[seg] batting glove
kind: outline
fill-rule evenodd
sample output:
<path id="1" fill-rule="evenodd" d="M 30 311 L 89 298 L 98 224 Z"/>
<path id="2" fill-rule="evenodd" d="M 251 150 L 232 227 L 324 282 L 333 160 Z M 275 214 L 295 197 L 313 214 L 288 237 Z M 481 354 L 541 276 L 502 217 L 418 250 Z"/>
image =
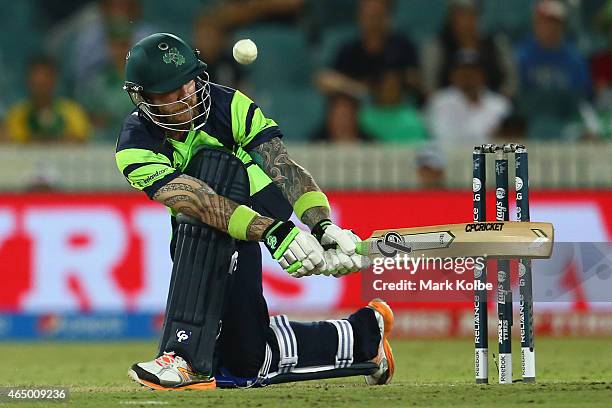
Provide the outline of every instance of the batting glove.
<path id="1" fill-rule="evenodd" d="M 327 219 L 319 222 L 312 228 L 312 233 L 326 249 L 325 254 L 325 260 L 328 268 L 322 273 L 328 275 L 338 277 L 367 268 L 370 264 L 369 258 L 356 253 L 356 243 L 360 242 L 360 238 L 350 230 L 342 229 Z"/>
<path id="2" fill-rule="evenodd" d="M 278 261 L 282 268 L 294 277 L 300 277 L 315 274 L 319 274 L 326 269 L 326 265 L 324 255 L 324 250 L 316 238 L 309 233 L 301 230 L 290 221 L 278 221 L 268 227 L 264 234 L 263 243 L 271 253 L 273 258 Z"/>

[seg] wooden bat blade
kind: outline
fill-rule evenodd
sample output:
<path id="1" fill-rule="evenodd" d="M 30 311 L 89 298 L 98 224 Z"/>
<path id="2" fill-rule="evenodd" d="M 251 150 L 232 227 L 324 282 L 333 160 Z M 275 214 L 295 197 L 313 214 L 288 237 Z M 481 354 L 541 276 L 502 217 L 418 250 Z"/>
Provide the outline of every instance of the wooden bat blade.
<path id="1" fill-rule="evenodd" d="M 412 256 L 445 257 L 475 257 L 480 256 L 492 258 L 522 258 L 527 259 L 547 258 L 551 256 L 554 240 L 554 229 L 552 223 L 530 222 L 480 222 L 476 223 L 455 224 L 383 230 L 374 231 L 368 239 L 361 242 L 357 249 L 358 253 L 374 258 L 383 256 L 388 257 L 404 254 Z"/>

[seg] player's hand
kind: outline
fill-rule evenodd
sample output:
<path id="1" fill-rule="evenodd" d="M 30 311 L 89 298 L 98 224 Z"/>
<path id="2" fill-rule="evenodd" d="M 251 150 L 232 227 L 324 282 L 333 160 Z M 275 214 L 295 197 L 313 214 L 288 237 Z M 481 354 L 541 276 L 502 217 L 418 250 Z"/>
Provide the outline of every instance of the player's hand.
<path id="1" fill-rule="evenodd" d="M 350 256 L 345 254 L 339 249 L 326 249 L 324 255 L 327 267 L 326 269 L 322 274 L 329 276 L 340 277 L 367 268 L 370 264 L 369 258 L 360 255 L 356 253 Z"/>
<path id="2" fill-rule="evenodd" d="M 314 236 L 298 228 L 290 221 L 277 221 L 266 230 L 263 236 L 264 245 L 268 248 L 274 259 L 278 261 L 282 268 L 292 276 L 297 277 L 322 273 L 326 268 L 323 248 Z"/>
<path id="3" fill-rule="evenodd" d="M 361 240 L 350 230 L 343 229 L 333 223 L 328 218 L 317 223 L 312 229 L 312 233 L 319 241 L 323 245 L 334 245 L 344 253 L 349 256 L 355 254 L 356 248 L 355 242 L 357 242 Z"/>
<path id="4" fill-rule="evenodd" d="M 325 250 L 325 259 L 327 267 L 323 274 L 336 277 L 341 276 L 367 268 L 370 264 L 369 258 L 356 253 L 356 243 L 360 242 L 360 238 L 350 230 L 340 228 L 329 220 L 323 220 L 313 227 L 313 235 L 318 238 L 320 243 L 326 247 L 334 247 Z"/>

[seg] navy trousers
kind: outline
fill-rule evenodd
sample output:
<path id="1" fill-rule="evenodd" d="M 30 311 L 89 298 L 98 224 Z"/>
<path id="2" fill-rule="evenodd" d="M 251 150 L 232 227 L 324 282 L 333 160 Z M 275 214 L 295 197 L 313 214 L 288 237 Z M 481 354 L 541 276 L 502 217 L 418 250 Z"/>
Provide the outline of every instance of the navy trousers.
<path id="1" fill-rule="evenodd" d="M 233 375 L 246 378 L 256 377 L 264 359 L 266 342 L 271 348 L 273 357 L 270 371 L 275 372 L 279 361 L 279 350 L 276 338 L 269 326 L 270 322 L 266 301 L 263 295 L 261 252 L 259 245 L 254 242 L 239 242 L 239 250 L 238 265 L 229 285 L 225 301 L 221 332 L 218 343 L 219 365 L 228 370 Z M 336 327 L 328 322 L 323 321 L 309 323 L 289 322 L 296 336 L 298 349 L 298 367 L 334 364 L 336 355 L 338 340 Z M 354 342 L 353 358 L 355 363 L 368 361 L 376 356 L 381 335 L 372 309 L 362 308 L 347 318 L 353 328 Z"/>

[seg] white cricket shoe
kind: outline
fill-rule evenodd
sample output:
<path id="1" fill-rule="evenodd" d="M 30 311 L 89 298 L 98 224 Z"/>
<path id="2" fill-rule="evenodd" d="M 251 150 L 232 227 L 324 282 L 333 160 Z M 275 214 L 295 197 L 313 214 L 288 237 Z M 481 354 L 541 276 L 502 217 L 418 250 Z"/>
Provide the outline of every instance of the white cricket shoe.
<path id="1" fill-rule="evenodd" d="M 393 328 L 394 320 L 394 316 L 392 311 L 388 304 L 382 300 L 377 298 L 370 301 L 367 307 L 373 309 L 377 320 L 381 335 L 381 339 L 377 356 L 370 361 L 376 363 L 380 367 L 378 371 L 365 377 L 366 384 L 371 385 L 382 385 L 390 383 L 394 373 L 394 360 L 391 347 L 388 341 L 388 336 Z"/>
<path id="2" fill-rule="evenodd" d="M 202 376 L 195 373 L 187 362 L 181 357 L 172 352 L 164 352 L 161 356 L 151 361 L 138 363 L 134 364 L 128 371 L 128 375 L 130 378 L 144 386 L 157 390 L 212 389 L 216 389 L 216 383 L 215 379 Z"/>

